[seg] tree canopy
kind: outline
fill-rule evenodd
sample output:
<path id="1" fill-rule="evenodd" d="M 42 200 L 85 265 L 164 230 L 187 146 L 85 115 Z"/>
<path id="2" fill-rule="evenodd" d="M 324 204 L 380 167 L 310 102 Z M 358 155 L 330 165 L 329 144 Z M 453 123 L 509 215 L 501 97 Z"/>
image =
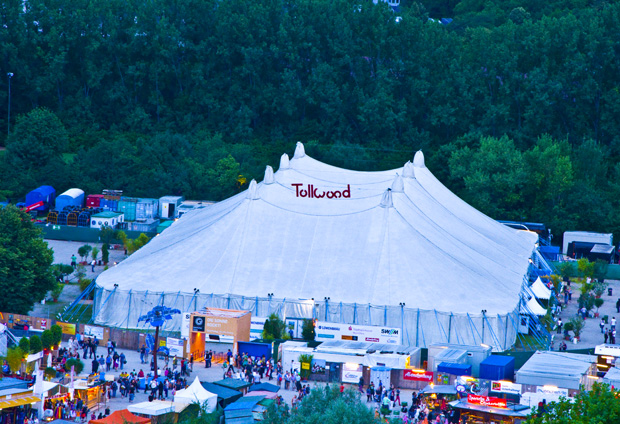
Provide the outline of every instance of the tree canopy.
<path id="1" fill-rule="evenodd" d="M 43 299 L 47 292 L 54 288 L 55 282 L 52 268 L 53 252 L 41 237 L 40 230 L 36 229 L 29 216 L 10 205 L 0 210 L 0 294 L 0 310 L 21 314 L 27 314 L 32 308 L 34 303 Z"/>
<path id="2" fill-rule="evenodd" d="M 89 2 L 46 0 L 4 1 L 0 15 L 0 63 L 5 72 L 12 72 L 10 100 L 7 77 L 0 78 L 0 126 L 6 129 L 9 99 L 12 123 L 4 154 L 0 153 L 1 196 L 17 199 L 43 183 L 61 190 L 77 186 L 94 194 L 105 188 L 121 189 L 130 196 L 150 198 L 172 193 L 195 199 L 220 200 L 239 191 L 251 177 L 260 178 L 266 164 L 277 165 L 279 156 L 301 139 L 310 155 L 338 166 L 363 170 L 398 168 L 419 148 L 425 151 L 429 165 L 448 186 L 497 219 L 520 219 L 547 222 L 558 232 L 568 229 L 620 232 L 619 200 L 620 192 L 620 102 L 617 24 L 620 19 L 620 3 L 608 0 L 594 2 L 553 0 L 546 2 L 427 0 L 404 2 L 395 14 L 386 4 L 345 0 L 272 0 L 261 2 L 242 0 L 184 0 L 174 1 L 96 0 Z M 454 18 L 449 25 L 440 24 L 440 18 Z"/>
<path id="3" fill-rule="evenodd" d="M 563 399 L 560 402 L 548 404 L 545 412 L 533 415 L 525 422 L 529 424 L 578 424 L 607 423 L 620 422 L 620 403 L 618 399 L 620 394 L 616 389 L 612 390 L 607 384 L 594 383 L 593 387 L 591 391 L 580 391 L 575 397 L 573 402 Z"/>

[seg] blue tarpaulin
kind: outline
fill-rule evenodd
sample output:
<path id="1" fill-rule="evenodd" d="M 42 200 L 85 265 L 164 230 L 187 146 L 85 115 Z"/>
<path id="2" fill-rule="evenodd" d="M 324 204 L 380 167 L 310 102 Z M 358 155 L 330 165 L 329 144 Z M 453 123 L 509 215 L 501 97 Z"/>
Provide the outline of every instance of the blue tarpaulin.
<path id="1" fill-rule="evenodd" d="M 467 364 L 450 363 L 442 362 L 438 365 L 437 372 L 447 373 L 459 376 L 463 376 L 463 375 L 467 376 L 471 375 L 472 366 Z"/>

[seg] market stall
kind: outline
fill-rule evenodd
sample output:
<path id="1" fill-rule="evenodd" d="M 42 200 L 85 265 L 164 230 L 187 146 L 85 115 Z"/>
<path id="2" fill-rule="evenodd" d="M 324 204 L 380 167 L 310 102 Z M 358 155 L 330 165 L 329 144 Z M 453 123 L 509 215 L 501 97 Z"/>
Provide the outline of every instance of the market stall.
<path id="1" fill-rule="evenodd" d="M 442 411 L 446 411 L 448 403 L 457 399 L 458 395 L 456 388 L 452 385 L 436 385 L 432 384 L 427 386 L 419 392 L 420 399 L 426 403 L 432 414 L 428 414 L 432 416 Z"/>
<path id="2" fill-rule="evenodd" d="M 126 409 L 122 409 L 114 412 L 108 416 L 101 419 L 95 420 L 91 420 L 88 424 L 151 424 L 151 420 L 149 418 L 141 417 L 135 415 Z"/>
<path id="3" fill-rule="evenodd" d="M 10 423 L 23 422 L 25 417 L 31 418 L 37 415 L 37 412 L 33 405 L 40 401 L 40 397 L 33 394 L 32 391 L 25 389 L 7 389 L 0 391 L 0 423 Z"/>
<path id="4" fill-rule="evenodd" d="M 223 409 L 228 405 L 232 403 L 243 396 L 243 393 L 237 390 L 225 387 L 215 384 L 207 382 L 201 382 L 202 386 L 208 391 L 217 395 L 218 401 L 219 406 Z"/>
<path id="5" fill-rule="evenodd" d="M 130 404 L 127 409 L 134 414 L 141 417 L 150 419 L 152 424 L 172 423 L 173 424 L 178 422 L 179 414 L 185 410 L 189 405 L 185 403 L 155 400 L 151 402 L 143 402 L 135 404 Z"/>
<path id="6" fill-rule="evenodd" d="M 207 413 L 213 412 L 217 406 L 217 395 L 206 390 L 202 385 L 198 377 L 196 377 L 193 383 L 185 389 L 177 391 L 174 397 L 175 402 L 188 404 L 197 403 L 204 407 Z"/>
<path id="7" fill-rule="evenodd" d="M 469 424 L 486 424 L 490 423 L 499 424 L 520 424 L 526 420 L 531 411 L 528 406 L 517 404 L 510 404 L 504 399 L 470 394 L 466 399 L 457 400 L 449 403 L 450 407 L 458 409 L 461 419 Z"/>

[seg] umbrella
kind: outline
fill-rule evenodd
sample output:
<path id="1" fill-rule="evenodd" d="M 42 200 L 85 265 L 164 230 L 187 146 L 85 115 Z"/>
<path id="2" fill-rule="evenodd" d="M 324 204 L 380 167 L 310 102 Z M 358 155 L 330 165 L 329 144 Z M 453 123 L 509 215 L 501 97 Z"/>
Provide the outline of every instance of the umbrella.
<path id="1" fill-rule="evenodd" d="M 50 368 L 52 367 L 52 356 L 51 351 L 48 355 L 47 362 L 47 367 Z"/>

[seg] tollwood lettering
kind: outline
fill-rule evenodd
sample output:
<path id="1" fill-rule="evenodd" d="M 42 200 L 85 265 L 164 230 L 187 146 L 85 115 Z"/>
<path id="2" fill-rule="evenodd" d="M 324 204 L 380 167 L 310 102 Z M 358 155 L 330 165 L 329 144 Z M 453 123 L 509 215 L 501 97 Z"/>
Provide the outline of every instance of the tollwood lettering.
<path id="1" fill-rule="evenodd" d="M 311 198 L 323 198 L 325 197 L 330 199 L 335 198 L 351 198 L 350 185 L 348 184 L 345 190 L 319 191 L 313 184 L 308 184 L 304 190 L 303 186 L 305 186 L 301 183 L 290 184 L 296 189 L 296 197 Z"/>

